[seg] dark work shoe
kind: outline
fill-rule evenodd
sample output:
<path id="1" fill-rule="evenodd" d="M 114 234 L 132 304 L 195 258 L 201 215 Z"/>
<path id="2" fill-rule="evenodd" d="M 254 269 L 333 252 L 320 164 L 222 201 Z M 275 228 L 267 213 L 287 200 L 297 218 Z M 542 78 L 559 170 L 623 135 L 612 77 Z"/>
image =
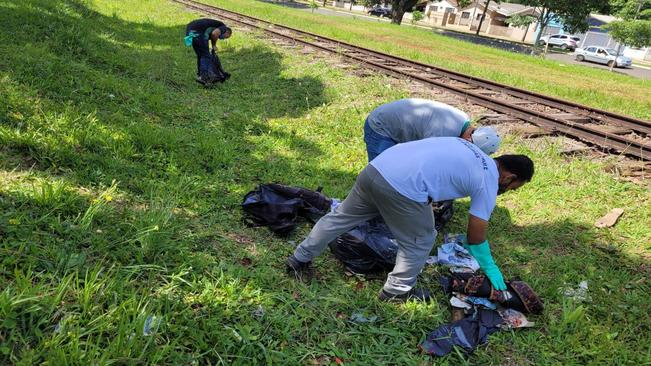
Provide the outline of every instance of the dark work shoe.
<path id="1" fill-rule="evenodd" d="M 293 275 L 297 279 L 304 282 L 310 282 L 313 275 L 313 271 L 311 266 L 311 262 L 302 262 L 297 259 L 294 255 L 290 255 L 286 260 L 286 270 L 289 275 Z"/>
<path id="2" fill-rule="evenodd" d="M 392 294 L 387 292 L 383 290 L 379 293 L 378 298 L 382 301 L 390 302 L 403 303 L 409 300 L 428 302 L 432 299 L 429 291 L 425 289 L 416 288 L 412 288 L 411 290 L 403 294 L 397 295 Z"/>

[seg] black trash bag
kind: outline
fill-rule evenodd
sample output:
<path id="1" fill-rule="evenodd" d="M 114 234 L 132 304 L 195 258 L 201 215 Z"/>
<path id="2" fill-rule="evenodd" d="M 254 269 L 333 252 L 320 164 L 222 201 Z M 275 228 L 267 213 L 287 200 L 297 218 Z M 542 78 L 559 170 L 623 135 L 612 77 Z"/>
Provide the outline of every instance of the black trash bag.
<path id="1" fill-rule="evenodd" d="M 354 273 L 367 274 L 389 271 L 394 267 L 398 246 L 391 232 L 382 219 L 378 217 L 369 221 L 359 225 L 348 232 L 340 236 L 334 241 L 328 244 L 334 256 L 343 263 L 348 270 Z"/>
<path id="2" fill-rule="evenodd" d="M 210 58 L 208 61 L 211 66 L 209 70 L 205 70 L 201 71 L 200 75 L 200 79 L 198 81 L 207 87 L 212 86 L 213 84 L 226 81 L 231 75 L 224 71 L 219 58 L 214 49 L 212 49 L 210 55 L 206 57 Z"/>
<path id="3" fill-rule="evenodd" d="M 212 49 L 211 56 L 211 62 L 213 66 L 213 71 L 221 80 L 223 82 L 230 78 L 230 74 L 224 71 L 220 59 L 216 53 L 214 49 Z"/>
<path id="4" fill-rule="evenodd" d="M 433 212 L 435 219 L 435 227 L 438 232 L 441 232 L 444 227 L 451 219 L 454 213 L 454 209 L 453 206 L 454 200 L 446 200 L 432 203 Z"/>
<path id="5" fill-rule="evenodd" d="M 260 184 L 255 190 L 246 194 L 241 205 L 244 212 L 244 222 L 250 226 L 267 226 L 270 230 L 279 235 L 287 235 L 296 228 L 299 217 L 303 217 L 314 222 L 327 213 L 330 209 L 332 200 L 320 193 L 320 189 L 314 191 L 304 188 L 287 186 L 279 184 Z"/>
<path id="6" fill-rule="evenodd" d="M 398 246 L 393 235 L 382 219 L 378 217 L 358 226 L 328 244 L 335 257 L 341 261 L 349 271 L 361 274 L 367 274 L 390 271 L 394 267 Z M 435 220 L 436 231 L 441 231 L 453 215 L 453 200 L 432 203 Z"/>

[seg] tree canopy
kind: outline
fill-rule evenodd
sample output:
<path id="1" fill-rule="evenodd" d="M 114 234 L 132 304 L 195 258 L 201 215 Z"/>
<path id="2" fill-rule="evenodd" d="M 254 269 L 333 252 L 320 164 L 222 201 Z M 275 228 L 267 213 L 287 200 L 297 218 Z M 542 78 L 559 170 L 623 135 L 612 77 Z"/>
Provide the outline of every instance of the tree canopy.
<path id="1" fill-rule="evenodd" d="M 651 46 L 651 21 L 647 20 L 632 20 L 626 21 L 614 21 L 604 26 L 603 28 L 608 30 L 609 34 L 617 41 L 623 44 L 640 48 L 648 46 Z"/>

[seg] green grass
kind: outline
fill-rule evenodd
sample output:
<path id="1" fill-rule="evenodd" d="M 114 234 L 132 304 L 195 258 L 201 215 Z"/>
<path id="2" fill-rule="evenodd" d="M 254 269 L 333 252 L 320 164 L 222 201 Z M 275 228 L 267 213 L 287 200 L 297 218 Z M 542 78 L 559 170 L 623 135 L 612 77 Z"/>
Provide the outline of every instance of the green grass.
<path id="1" fill-rule="evenodd" d="M 430 30 L 406 26 L 400 27 L 384 22 L 373 22 L 341 16 L 329 16 L 253 0 L 205 0 L 204 2 L 268 20 L 388 53 L 529 90 L 558 97 L 591 106 L 644 119 L 651 120 L 651 80 L 637 79 L 626 75 L 519 54 L 474 44 L 435 34 Z"/>
<path id="2" fill-rule="evenodd" d="M 524 141 L 508 136 L 503 150 L 530 154 L 538 166 L 534 181 L 517 192 L 500 197 L 489 232 L 496 259 L 507 277 L 520 276 L 539 292 L 546 302 L 546 314 L 533 318 L 538 328 L 492 335 L 489 344 L 468 358 L 457 353 L 436 361 L 417 353 L 416 345 L 430 331 L 450 319 L 445 297 L 439 293 L 434 304 L 391 305 L 375 300 L 383 281 L 346 278 L 341 267 L 327 252 L 316 261 L 320 279 L 306 286 L 283 275 L 283 259 L 310 229 L 306 224 L 287 240 L 275 237 L 266 230 L 243 226 L 239 206 L 242 196 L 259 182 L 276 181 L 309 187 L 324 186 L 326 194 L 343 198 L 365 163 L 361 126 L 364 116 L 378 104 L 408 95 L 382 77 L 359 78 L 330 67 L 328 62 L 281 49 L 240 32 L 220 45 L 223 63 L 233 78 L 212 90 L 201 89 L 194 81 L 195 54 L 181 44 L 185 24 L 195 16 L 164 0 L 130 2 L 61 0 L 0 1 L 0 210 L 0 364 L 309 364 L 324 356 L 343 359 L 346 364 L 593 364 L 643 364 L 651 362 L 651 307 L 649 303 L 650 206 L 648 189 L 618 180 L 603 171 L 607 164 L 562 157 L 557 146 L 531 150 Z M 578 305 L 562 297 L 558 288 L 588 279 L 593 302 Z M 591 224 L 612 207 L 623 207 L 627 210 L 615 228 L 596 230 Z M 354 325 L 345 319 L 359 309 L 380 318 L 372 325 Z M 468 201 L 460 201 L 450 232 L 463 231 Z M 435 287 L 436 269 L 428 268 L 419 282 Z M 142 331 L 147 319 L 155 321 L 150 336 Z"/>

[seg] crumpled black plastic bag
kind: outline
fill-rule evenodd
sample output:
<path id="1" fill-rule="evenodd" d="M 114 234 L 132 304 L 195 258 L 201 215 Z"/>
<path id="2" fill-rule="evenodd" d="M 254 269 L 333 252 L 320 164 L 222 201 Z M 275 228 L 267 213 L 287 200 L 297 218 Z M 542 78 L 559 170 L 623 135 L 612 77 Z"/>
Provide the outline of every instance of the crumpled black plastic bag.
<path id="1" fill-rule="evenodd" d="M 386 225 L 379 217 L 359 225 L 348 232 L 340 236 L 334 241 L 328 244 L 334 256 L 338 259 L 345 265 L 347 269 L 355 273 L 366 274 L 384 271 L 389 271 L 394 267 L 398 246 L 389 229 Z"/>
<path id="2" fill-rule="evenodd" d="M 244 212 L 244 222 L 250 226 L 267 226 L 270 230 L 279 235 L 287 235 L 296 228 L 299 217 L 303 217 L 314 222 L 329 211 L 332 200 L 319 192 L 299 187 L 294 187 L 272 183 L 270 184 L 261 184 L 254 190 L 246 194 L 241 205 Z"/>
<path id="3" fill-rule="evenodd" d="M 366 274 L 389 271 L 394 267 L 398 246 L 392 233 L 382 219 L 378 217 L 356 227 L 329 244 L 331 250 L 335 257 L 341 261 L 349 271 L 361 274 Z M 435 226 L 438 231 L 442 230 L 444 226 L 451 218 L 453 214 L 453 200 L 437 202 L 432 205 L 435 218 Z"/>

